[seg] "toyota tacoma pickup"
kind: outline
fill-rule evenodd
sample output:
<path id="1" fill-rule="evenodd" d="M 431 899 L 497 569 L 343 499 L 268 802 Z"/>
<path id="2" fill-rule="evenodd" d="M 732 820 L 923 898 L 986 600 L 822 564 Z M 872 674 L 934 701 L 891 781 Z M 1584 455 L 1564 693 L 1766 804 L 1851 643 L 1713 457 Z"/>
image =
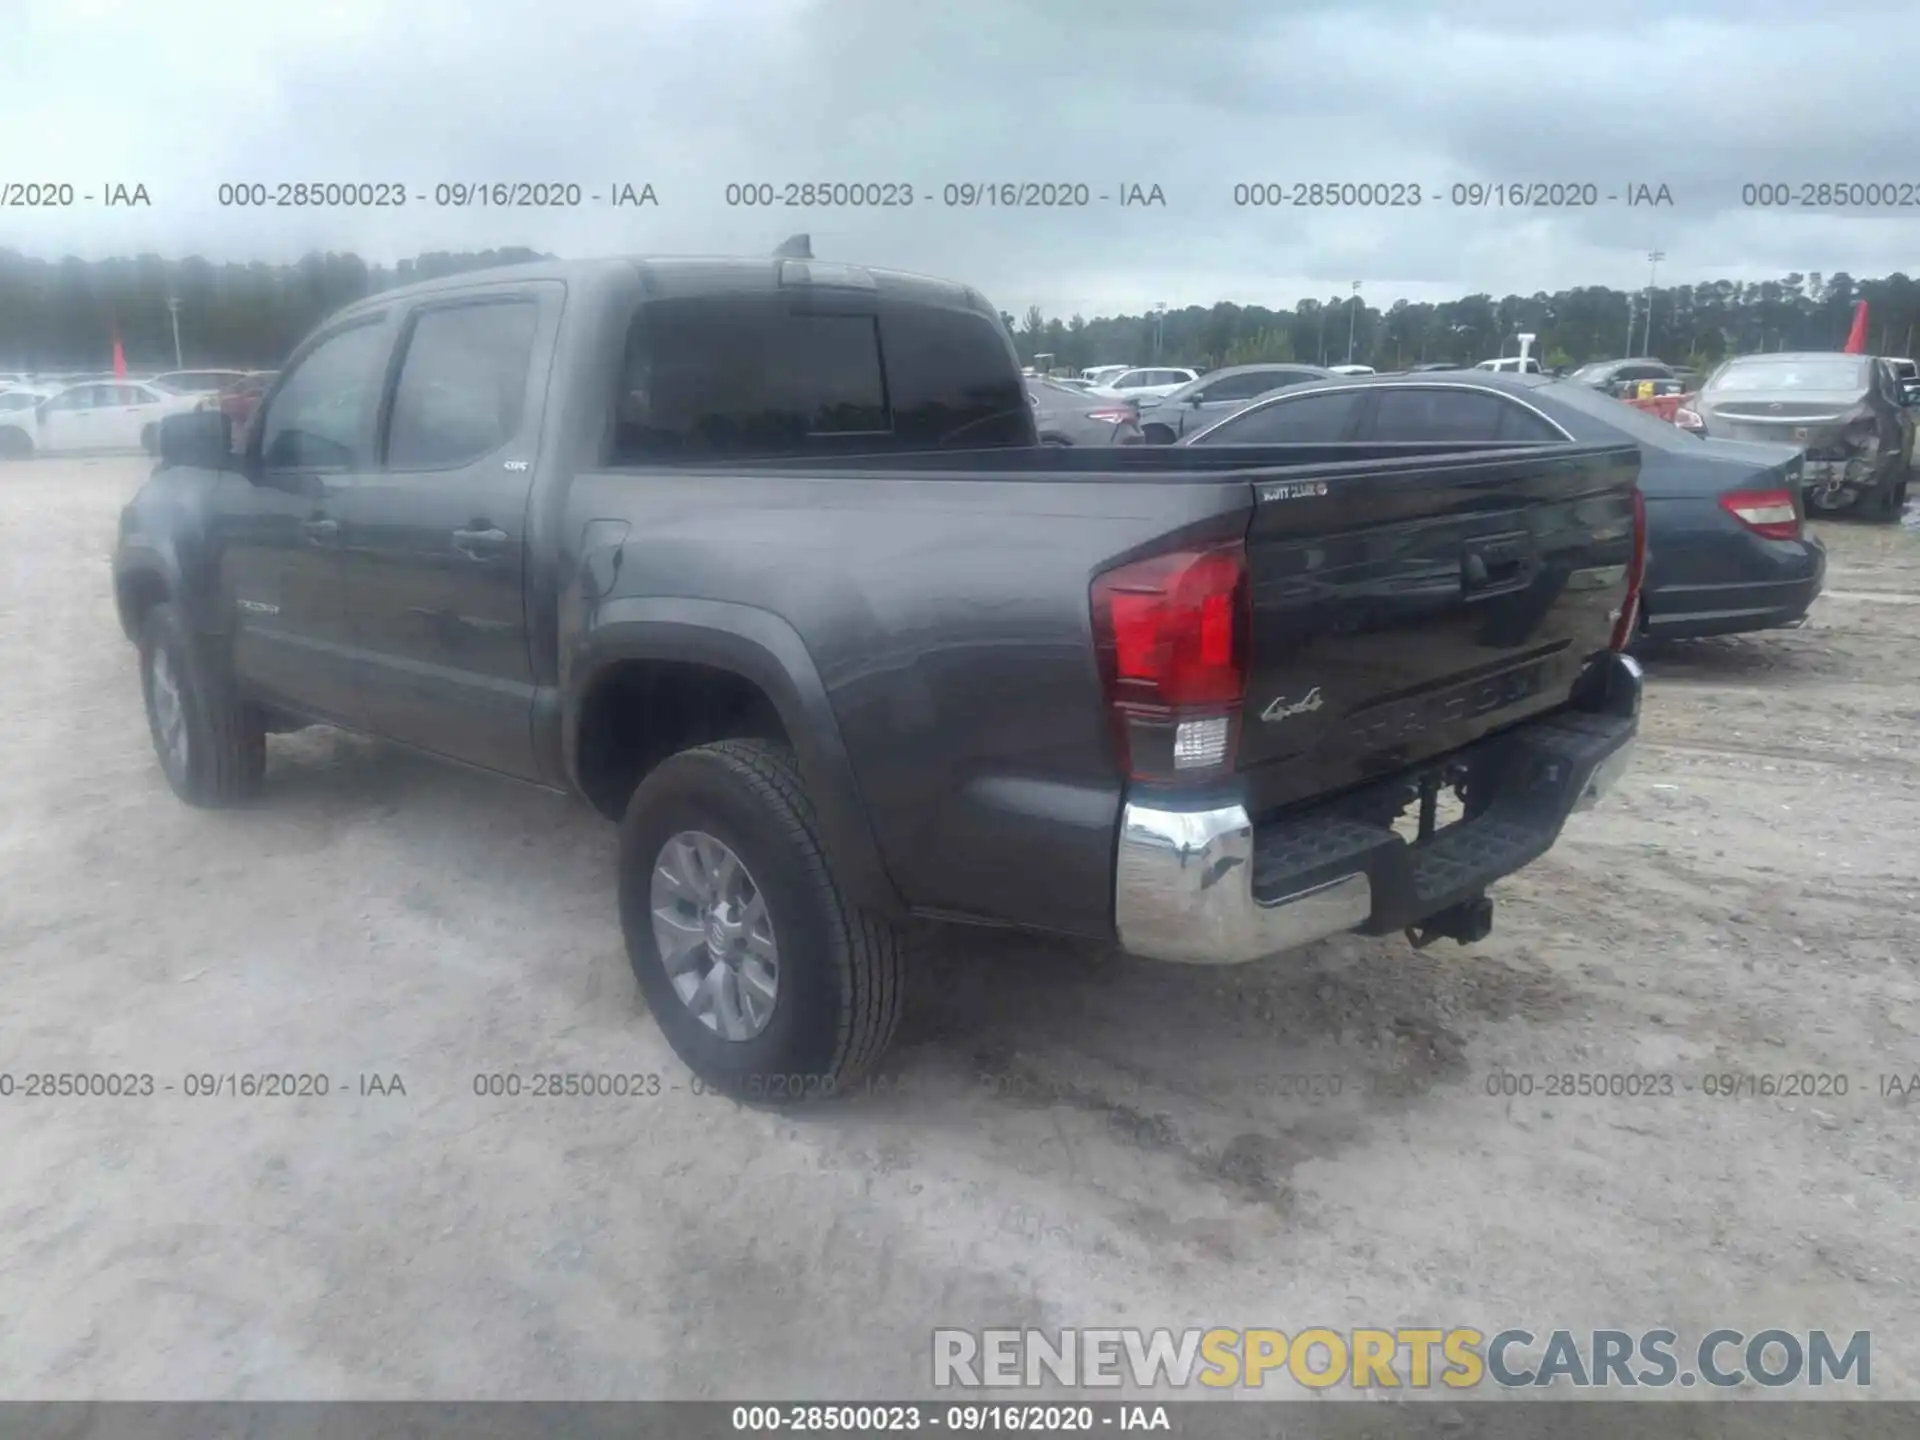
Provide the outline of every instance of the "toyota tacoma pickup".
<path id="1" fill-rule="evenodd" d="M 166 781 L 189 804 L 221 806 L 262 787 L 268 734 L 331 724 L 580 797 L 620 827 L 618 899 L 628 957 L 657 1024 L 691 1070 L 715 1087 L 795 1097 L 841 1089 L 875 1064 L 901 1013 L 911 937 L 929 920 L 1055 933 L 1173 962 L 1246 963 L 1345 931 L 1473 942 L 1490 928 L 1489 884 L 1539 857 L 1622 770 L 1637 728 L 1641 673 L 1628 657 L 1646 536 L 1633 445 L 1255 445 L 1209 449 L 1040 446 L 1015 352 L 996 309 L 964 285 L 791 258 L 537 263 L 384 291 L 337 313 L 291 355 L 240 438 L 217 409 L 164 422 L 158 466 L 122 515 L 113 573 L 120 622 L 137 649 L 151 737 Z"/>

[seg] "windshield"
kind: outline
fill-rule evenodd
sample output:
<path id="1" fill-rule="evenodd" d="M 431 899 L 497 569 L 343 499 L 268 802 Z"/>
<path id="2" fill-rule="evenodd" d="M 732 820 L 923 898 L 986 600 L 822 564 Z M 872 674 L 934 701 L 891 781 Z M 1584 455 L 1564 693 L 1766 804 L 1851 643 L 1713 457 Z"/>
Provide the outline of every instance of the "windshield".
<path id="1" fill-rule="evenodd" d="M 1772 358 L 1735 361 L 1719 373 L 1706 387 L 1712 392 L 1829 391 L 1863 391 L 1868 387 L 1865 361 L 1853 357 Z"/>

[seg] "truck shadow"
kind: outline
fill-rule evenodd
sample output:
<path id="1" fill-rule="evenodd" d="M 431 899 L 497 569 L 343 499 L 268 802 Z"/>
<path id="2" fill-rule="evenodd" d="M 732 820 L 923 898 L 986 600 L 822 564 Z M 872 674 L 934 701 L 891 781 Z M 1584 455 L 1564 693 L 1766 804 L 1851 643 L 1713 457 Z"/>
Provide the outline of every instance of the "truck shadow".
<path id="1" fill-rule="evenodd" d="M 1172 1242 L 1221 1260 L 1238 1253 L 1246 1208 L 1279 1218 L 1293 1212 L 1295 1169 L 1365 1141 L 1377 1125 L 1465 1082 L 1471 1033 L 1485 1020 L 1557 1018 L 1574 1003 L 1564 982 L 1510 943 L 1414 952 L 1399 941 L 1341 937 L 1296 955 L 1241 967 L 1188 967 L 1138 960 L 1107 948 L 984 930 L 928 927 L 916 954 L 906 1019 L 881 1069 L 835 1100 L 789 1112 L 797 1134 L 847 1165 L 879 1170 L 926 1165 L 996 1176 L 993 1203 L 1011 1206 L 1012 1243 L 1061 1230 L 1060 1215 L 1082 1249 Z M 529 940 L 511 958 L 492 956 L 569 1036 L 570 1068 L 617 1070 L 666 1048 L 647 1021 L 619 939 L 614 899 L 616 830 L 577 801 L 338 732 L 318 730 L 273 740 L 266 799 L 243 815 L 257 845 L 276 853 L 349 846 L 384 902 L 459 929 L 480 910 Z M 469 1020 L 481 1024 L 486 995 L 475 992 Z"/>

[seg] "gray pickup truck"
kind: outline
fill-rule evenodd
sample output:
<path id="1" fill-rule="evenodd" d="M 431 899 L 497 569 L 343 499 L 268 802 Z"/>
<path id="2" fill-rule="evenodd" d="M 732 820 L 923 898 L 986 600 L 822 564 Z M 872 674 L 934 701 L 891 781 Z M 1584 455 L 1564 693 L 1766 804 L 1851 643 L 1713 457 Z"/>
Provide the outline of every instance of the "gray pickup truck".
<path id="1" fill-rule="evenodd" d="M 1492 923 L 1487 886 L 1540 855 L 1622 769 L 1638 724 L 1640 672 L 1626 656 L 1645 548 L 1633 445 L 1279 445 L 1187 449 L 1039 446 L 1015 351 L 995 309 L 971 289 L 925 278 L 778 258 L 547 263 L 464 275 L 377 294 L 335 315 L 290 356 L 239 442 L 217 410 L 166 421 L 154 474 L 124 511 L 113 571 L 120 620 L 138 651 L 151 734 L 166 780 L 190 804 L 237 802 L 262 786 L 267 734 L 330 723 L 581 797 L 621 827 L 620 915 L 639 988 L 677 1054 L 708 1084 L 779 1101 L 832 1092 L 871 1072 L 900 1016 L 911 936 L 928 920 L 1054 932 L 1182 963 L 1250 962 L 1342 931 L 1475 941 Z"/>

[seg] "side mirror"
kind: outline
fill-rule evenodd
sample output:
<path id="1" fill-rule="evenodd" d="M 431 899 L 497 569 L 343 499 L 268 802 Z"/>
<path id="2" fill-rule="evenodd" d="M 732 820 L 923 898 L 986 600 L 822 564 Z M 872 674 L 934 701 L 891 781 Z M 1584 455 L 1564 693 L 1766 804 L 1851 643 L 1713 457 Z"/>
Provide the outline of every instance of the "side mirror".
<path id="1" fill-rule="evenodd" d="M 227 469 L 232 463 L 233 436 L 231 419 L 222 410 L 191 411 L 166 417 L 160 423 L 157 448 L 162 466 L 185 466 L 207 469 Z"/>

